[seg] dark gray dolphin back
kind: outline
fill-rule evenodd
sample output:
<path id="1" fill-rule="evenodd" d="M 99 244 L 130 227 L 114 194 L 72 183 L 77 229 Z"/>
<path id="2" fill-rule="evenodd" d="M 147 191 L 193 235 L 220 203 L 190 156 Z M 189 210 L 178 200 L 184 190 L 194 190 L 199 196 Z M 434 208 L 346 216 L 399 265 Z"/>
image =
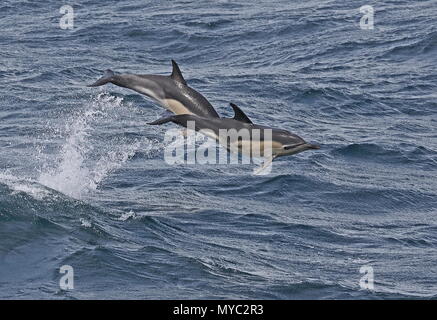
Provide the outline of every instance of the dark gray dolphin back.
<path id="1" fill-rule="evenodd" d="M 172 73 L 169 77 L 173 82 L 177 86 L 178 90 L 169 89 L 166 93 L 168 97 L 172 98 L 181 102 L 194 114 L 201 117 L 212 118 L 218 118 L 220 117 L 214 108 L 206 98 L 198 92 L 192 88 L 188 86 L 183 76 L 177 63 L 172 59 L 172 66 L 173 68 Z"/>

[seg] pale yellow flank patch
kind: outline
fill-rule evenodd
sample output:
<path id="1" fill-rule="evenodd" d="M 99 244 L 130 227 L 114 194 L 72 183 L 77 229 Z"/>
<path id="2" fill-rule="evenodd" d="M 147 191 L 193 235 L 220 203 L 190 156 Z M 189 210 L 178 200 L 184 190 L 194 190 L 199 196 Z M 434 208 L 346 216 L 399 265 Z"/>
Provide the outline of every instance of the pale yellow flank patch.
<path id="1" fill-rule="evenodd" d="M 168 109 L 174 113 L 179 115 L 180 114 L 194 114 L 188 110 L 182 103 L 176 100 L 172 99 L 165 99 L 163 100 L 162 100 L 164 104 L 167 108 Z"/>

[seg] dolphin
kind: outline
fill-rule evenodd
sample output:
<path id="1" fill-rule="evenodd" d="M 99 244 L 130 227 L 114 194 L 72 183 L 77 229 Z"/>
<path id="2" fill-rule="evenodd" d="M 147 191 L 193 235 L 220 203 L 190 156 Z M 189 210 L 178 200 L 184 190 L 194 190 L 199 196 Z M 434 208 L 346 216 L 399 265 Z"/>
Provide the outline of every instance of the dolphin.
<path id="1" fill-rule="evenodd" d="M 175 115 L 164 117 L 149 123 L 151 125 L 159 125 L 172 122 L 184 127 L 189 128 L 190 126 L 189 122 L 193 121 L 194 129 L 214 139 L 227 149 L 228 151 L 241 153 L 251 156 L 268 157 L 264 163 L 255 173 L 259 173 L 275 159 L 279 157 L 296 154 L 307 150 L 320 149 L 319 145 L 308 143 L 303 139 L 297 135 L 286 130 L 255 124 L 250 119 L 236 104 L 230 104 L 234 111 L 234 118 L 207 118 L 191 114 Z M 249 134 L 238 136 L 233 139 L 228 139 L 228 136 L 220 135 L 220 130 L 242 132 L 246 131 Z M 270 136 L 266 136 L 266 130 L 271 130 L 271 141 Z M 267 146 L 269 153 L 265 152 Z"/>
<path id="2" fill-rule="evenodd" d="M 152 99 L 167 110 L 172 112 L 177 115 L 182 114 L 190 114 L 208 118 L 219 118 L 219 115 L 207 99 L 198 92 L 188 86 L 176 62 L 171 59 L 173 68 L 171 76 L 156 75 L 115 74 L 112 70 L 107 70 L 101 78 L 88 87 L 95 87 L 110 83 L 123 87 L 131 89 Z"/>

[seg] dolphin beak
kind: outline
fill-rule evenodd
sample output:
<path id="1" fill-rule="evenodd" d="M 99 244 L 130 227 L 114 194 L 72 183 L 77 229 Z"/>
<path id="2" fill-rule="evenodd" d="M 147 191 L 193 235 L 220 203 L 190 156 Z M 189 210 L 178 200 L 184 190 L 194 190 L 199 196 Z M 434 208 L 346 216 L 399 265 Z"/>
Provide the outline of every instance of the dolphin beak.
<path id="1" fill-rule="evenodd" d="M 311 144 L 307 144 L 307 148 L 310 149 L 320 149 L 320 146 L 319 145 Z"/>

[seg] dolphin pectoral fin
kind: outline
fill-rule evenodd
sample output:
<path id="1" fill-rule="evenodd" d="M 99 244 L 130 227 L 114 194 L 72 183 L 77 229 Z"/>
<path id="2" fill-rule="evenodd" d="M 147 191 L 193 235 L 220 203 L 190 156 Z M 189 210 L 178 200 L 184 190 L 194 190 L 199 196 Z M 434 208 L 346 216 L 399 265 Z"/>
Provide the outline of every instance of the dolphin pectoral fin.
<path id="1" fill-rule="evenodd" d="M 109 70 L 106 70 L 103 76 L 104 77 L 102 77 L 92 84 L 90 85 L 86 85 L 89 87 L 95 87 L 103 85 L 112 81 L 112 79 L 115 75 L 115 73 L 111 70 L 107 69 Z"/>
<path id="2" fill-rule="evenodd" d="M 242 122 L 251 124 L 253 123 L 249 118 L 238 106 L 233 103 L 230 103 L 230 106 L 233 108 L 234 112 L 234 119 Z"/>
<path id="3" fill-rule="evenodd" d="M 275 156 L 271 156 L 264 161 L 262 165 L 254 169 L 253 172 L 254 175 L 266 175 L 270 173 L 271 172 L 271 168 L 272 162 L 275 158 Z"/>
<path id="4" fill-rule="evenodd" d="M 175 81 L 184 85 L 188 85 L 183 77 L 179 67 L 177 63 L 173 60 L 171 60 L 172 62 L 172 66 L 173 68 L 172 73 L 170 77 Z"/>

